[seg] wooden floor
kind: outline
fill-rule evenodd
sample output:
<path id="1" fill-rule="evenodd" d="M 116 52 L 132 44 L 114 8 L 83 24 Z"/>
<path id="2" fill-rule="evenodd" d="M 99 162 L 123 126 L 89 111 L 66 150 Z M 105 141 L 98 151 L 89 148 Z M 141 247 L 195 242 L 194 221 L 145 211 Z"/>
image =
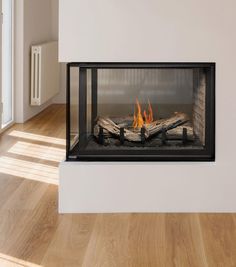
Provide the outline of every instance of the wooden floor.
<path id="1" fill-rule="evenodd" d="M 22 266 L 89 267 L 116 267 L 168 267 L 172 266 L 185 267 L 236 267 L 236 215 L 232 214 L 131 214 L 57 215 L 57 202 L 58 164 L 64 156 L 65 142 L 65 107 L 60 105 L 53 105 L 33 119 L 23 125 L 15 125 L 0 137 L 0 267 Z"/>

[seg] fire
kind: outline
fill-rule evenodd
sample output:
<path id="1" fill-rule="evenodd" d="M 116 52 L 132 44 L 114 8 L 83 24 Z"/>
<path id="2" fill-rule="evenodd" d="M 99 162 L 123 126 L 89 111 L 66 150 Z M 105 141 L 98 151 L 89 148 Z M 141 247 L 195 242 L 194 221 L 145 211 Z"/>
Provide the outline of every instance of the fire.
<path id="1" fill-rule="evenodd" d="M 136 108 L 134 114 L 133 127 L 136 128 L 140 128 L 145 124 L 151 124 L 149 123 L 153 122 L 153 112 L 152 107 L 149 100 L 148 101 L 148 111 L 144 110 L 142 114 L 142 111 L 141 106 L 137 98 L 136 101 Z"/>
<path id="2" fill-rule="evenodd" d="M 151 105 L 149 99 L 148 102 L 148 114 L 147 114 L 145 109 L 144 112 L 145 123 L 148 124 L 152 122 L 153 122 L 153 113 Z"/>

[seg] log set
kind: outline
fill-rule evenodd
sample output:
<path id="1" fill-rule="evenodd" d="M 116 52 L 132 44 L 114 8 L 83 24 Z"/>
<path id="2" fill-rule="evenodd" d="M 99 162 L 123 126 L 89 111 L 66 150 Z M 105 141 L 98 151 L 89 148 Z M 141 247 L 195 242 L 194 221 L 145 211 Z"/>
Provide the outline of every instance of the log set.
<path id="1" fill-rule="evenodd" d="M 165 132 L 167 139 L 182 139 L 183 131 L 187 131 L 187 140 L 194 140 L 194 136 L 193 129 L 190 125 L 187 125 L 189 119 L 186 113 L 176 112 L 170 118 L 157 120 L 149 124 L 144 124 L 142 128 L 132 128 L 132 119 L 131 117 L 123 119 L 113 119 L 106 117 L 97 117 L 97 123 L 94 128 L 94 136 L 99 138 L 99 132 L 102 127 L 104 138 L 109 138 L 113 137 L 133 142 L 144 142 L 143 137 L 145 140 L 149 140 L 153 137 Z"/>

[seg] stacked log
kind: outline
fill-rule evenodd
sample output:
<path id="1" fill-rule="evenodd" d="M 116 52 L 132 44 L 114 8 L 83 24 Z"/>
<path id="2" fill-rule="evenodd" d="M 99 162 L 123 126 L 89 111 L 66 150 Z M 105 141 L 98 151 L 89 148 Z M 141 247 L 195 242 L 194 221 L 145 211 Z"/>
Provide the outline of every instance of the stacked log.
<path id="1" fill-rule="evenodd" d="M 112 135 L 119 137 L 120 135 L 120 129 L 121 127 L 117 124 L 115 123 L 110 119 L 106 117 L 99 117 L 97 123 L 98 126 L 101 127 Z M 142 141 L 141 140 L 141 134 L 127 129 L 126 127 L 124 130 L 124 138 L 129 141 L 138 142 Z"/>
<path id="2" fill-rule="evenodd" d="M 182 140 L 183 132 L 184 127 L 186 130 L 187 128 L 187 134 L 188 140 L 194 141 L 193 140 L 195 139 L 193 131 L 193 127 L 188 125 L 182 125 L 167 131 L 166 135 L 167 137 L 167 139 L 172 140 L 178 140 L 178 139 Z"/>
<path id="3" fill-rule="evenodd" d="M 145 130 L 145 139 L 149 139 L 159 134 L 165 130 L 169 139 L 179 138 L 180 139 L 182 138 L 183 128 L 187 128 L 188 138 L 193 140 L 194 136 L 192 126 L 182 126 L 189 120 L 188 116 L 184 113 L 176 112 L 174 115 L 167 119 L 162 119 L 143 126 Z M 140 129 L 136 129 L 127 126 L 123 127 L 122 121 L 118 124 L 111 119 L 107 117 L 100 117 L 97 119 L 97 123 L 94 128 L 94 134 L 97 138 L 99 133 L 99 128 L 102 127 L 103 129 L 103 133 L 105 138 L 113 137 L 120 138 L 120 131 L 121 127 L 124 128 L 124 139 L 128 141 L 135 142 L 141 142 L 141 133 Z"/>
<path id="4" fill-rule="evenodd" d="M 147 139 L 148 138 L 152 136 L 160 133 L 164 130 L 167 131 L 185 123 L 189 120 L 188 116 L 184 113 L 178 112 L 176 112 L 173 116 L 160 122 L 157 121 L 155 124 L 149 124 L 145 126 L 146 131 L 145 135 Z"/>

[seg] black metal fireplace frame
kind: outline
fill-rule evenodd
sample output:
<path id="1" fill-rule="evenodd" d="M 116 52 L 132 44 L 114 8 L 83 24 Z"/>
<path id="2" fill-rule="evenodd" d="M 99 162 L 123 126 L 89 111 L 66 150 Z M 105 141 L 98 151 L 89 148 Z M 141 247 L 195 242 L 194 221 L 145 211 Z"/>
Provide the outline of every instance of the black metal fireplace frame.
<path id="1" fill-rule="evenodd" d="M 66 160 L 69 161 L 215 161 L 215 63 L 199 62 L 191 62 L 169 63 L 140 63 L 112 62 L 100 63 L 74 62 L 67 64 L 67 92 L 66 115 Z M 91 82 L 92 90 L 91 102 L 92 104 L 92 124 L 97 115 L 97 69 L 140 69 L 144 68 L 155 69 L 162 68 L 160 69 L 177 68 L 181 69 L 192 68 L 203 68 L 206 72 L 206 90 L 205 131 L 205 145 L 204 149 L 172 150 L 165 150 L 145 151 L 141 149 L 133 151 L 128 149 L 120 151 L 121 150 L 99 151 L 80 151 L 81 146 L 83 146 L 84 136 L 79 136 L 79 153 L 71 155 L 70 132 L 71 125 L 70 116 L 70 91 L 71 87 L 70 80 L 72 67 L 77 67 L 79 72 L 79 110 L 83 110 L 83 112 L 79 112 L 79 126 L 80 132 L 85 131 L 87 114 L 86 115 L 87 99 L 87 83 L 86 70 L 91 68 L 92 78 Z"/>

